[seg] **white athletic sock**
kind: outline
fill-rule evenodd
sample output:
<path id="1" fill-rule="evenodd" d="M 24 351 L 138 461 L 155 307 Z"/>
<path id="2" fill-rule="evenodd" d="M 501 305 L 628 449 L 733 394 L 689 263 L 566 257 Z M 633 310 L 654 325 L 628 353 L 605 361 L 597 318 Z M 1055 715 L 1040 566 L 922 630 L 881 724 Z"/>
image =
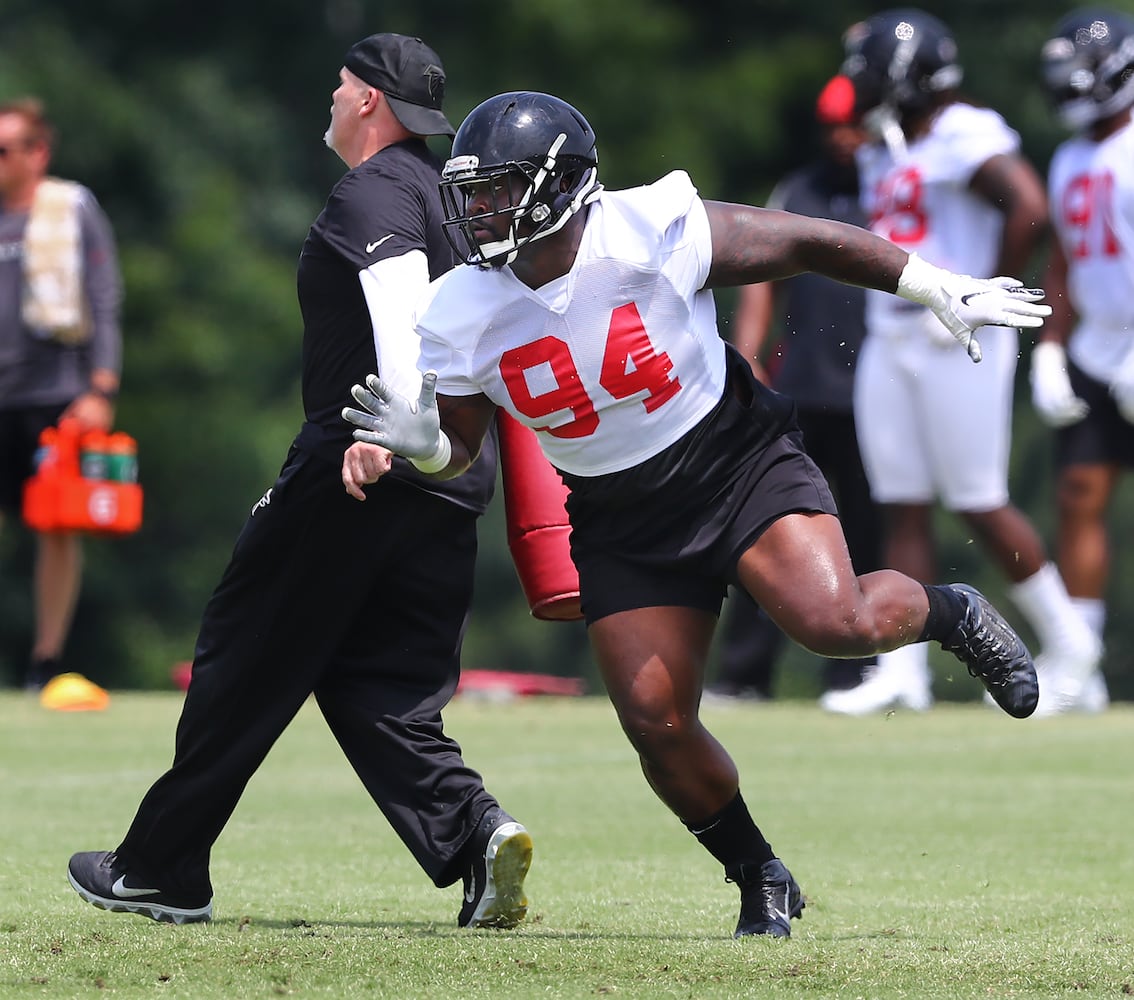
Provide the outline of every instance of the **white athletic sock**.
<path id="1" fill-rule="evenodd" d="M 1084 618 L 1075 608 L 1055 564 L 1048 562 L 1030 577 L 1009 587 L 1009 595 L 1036 633 L 1044 650 L 1058 651 L 1062 654 L 1085 656 L 1097 647 L 1098 641 Z"/>
<path id="2" fill-rule="evenodd" d="M 1106 618 L 1106 605 L 1104 599 L 1071 597 L 1070 601 L 1088 626 L 1101 641 L 1104 635 Z"/>
<path id="3" fill-rule="evenodd" d="M 879 655 L 876 667 L 868 668 L 866 677 L 860 685 L 852 689 L 827 691 L 821 697 L 819 703 L 825 710 L 841 714 L 862 716 L 897 706 L 923 712 L 933 705 L 930 674 L 928 667 L 928 644 L 923 642 L 910 645 Z"/>
<path id="4" fill-rule="evenodd" d="M 929 644 L 925 641 L 900 647 L 891 651 L 879 653 L 877 669 L 880 674 L 904 679 L 909 682 L 920 685 L 926 683 L 929 677 L 928 654 Z"/>

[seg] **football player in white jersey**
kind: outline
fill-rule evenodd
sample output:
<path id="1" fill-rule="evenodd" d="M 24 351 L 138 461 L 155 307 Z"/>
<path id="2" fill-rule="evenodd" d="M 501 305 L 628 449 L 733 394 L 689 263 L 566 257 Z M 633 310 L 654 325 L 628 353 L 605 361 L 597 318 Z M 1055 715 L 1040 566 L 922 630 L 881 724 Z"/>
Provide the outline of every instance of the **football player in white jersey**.
<path id="1" fill-rule="evenodd" d="M 1105 516 L 1123 467 L 1134 467 L 1134 240 L 1134 16 L 1089 7 L 1071 12 L 1059 22 L 1041 55 L 1044 86 L 1062 123 L 1076 133 L 1056 150 L 1047 174 L 1055 237 L 1045 278 L 1057 306 L 1032 355 L 1033 402 L 1039 414 L 1056 432 L 1058 563 L 1072 598 L 1101 640 L 1104 627 L 1109 550 Z M 1075 677 L 1057 679 L 1052 698 L 1041 692 L 1042 711 L 1101 711 L 1108 703 L 1105 681 L 1098 672 L 1081 686 Z"/>
<path id="2" fill-rule="evenodd" d="M 854 406 L 864 464 L 875 501 L 882 505 L 884 528 L 883 563 L 926 582 L 937 577 L 933 514 L 936 503 L 959 515 L 1009 582 L 1008 591 L 1041 642 L 1037 664 L 1043 689 L 1045 670 L 1084 678 L 1097 668 L 1101 645 L 1072 604 L 1059 573 L 1030 519 L 1010 501 L 1008 485 L 1013 387 L 1018 348 L 1018 331 L 1006 326 L 979 332 L 985 359 L 975 372 L 964 352 L 930 309 L 891 295 L 867 291 L 867 334 L 856 371 Z M 997 112 L 962 101 L 955 91 L 962 75 L 953 38 L 941 21 L 919 10 L 899 9 L 879 13 L 847 30 L 844 72 L 853 80 L 859 109 L 875 139 L 858 150 L 862 193 L 871 231 L 939 266 L 980 277 L 1021 272 L 1048 226 L 1043 180 L 1019 153 L 1019 137 Z M 830 711 L 860 715 L 901 705 L 921 711 L 932 704 L 928 646 L 917 643 L 883 655 L 859 688 L 825 694 L 820 703 Z"/>
<path id="3" fill-rule="evenodd" d="M 408 457 L 423 471 L 449 478 L 468 468 L 498 405 L 532 429 L 570 489 L 571 543 L 589 635 L 605 685 L 650 786 L 724 868 L 742 894 L 736 934 L 787 936 L 804 903 L 799 887 L 755 824 L 741 796 L 736 766 L 697 717 L 710 644 L 727 584 L 743 586 L 793 639 L 822 655 L 852 657 L 932 638 L 957 655 L 1011 716 L 1026 717 L 1039 698 L 1034 667 L 1025 645 L 980 593 L 962 584 L 929 587 L 890 569 L 856 578 L 827 484 L 802 447 L 791 401 L 758 383 L 745 360 L 719 337 L 711 288 L 777 279 L 806 269 L 929 304 L 978 358 L 972 330 L 988 322 L 1038 327 L 1049 310 L 1014 279 L 976 280 L 936 268 L 859 227 L 751 207 L 702 201 L 686 173 L 677 171 L 646 187 L 610 193 L 599 184 L 594 133 L 579 111 L 551 95 L 522 92 L 499 95 L 474 108 L 459 129 L 441 182 L 448 232 L 464 263 L 432 286 L 416 317 L 422 341 L 420 396 L 410 401 L 374 376 L 353 391 L 360 408 L 343 411 L 359 439 Z M 381 476 L 384 464 L 346 461 L 342 476 L 349 492 Z"/>

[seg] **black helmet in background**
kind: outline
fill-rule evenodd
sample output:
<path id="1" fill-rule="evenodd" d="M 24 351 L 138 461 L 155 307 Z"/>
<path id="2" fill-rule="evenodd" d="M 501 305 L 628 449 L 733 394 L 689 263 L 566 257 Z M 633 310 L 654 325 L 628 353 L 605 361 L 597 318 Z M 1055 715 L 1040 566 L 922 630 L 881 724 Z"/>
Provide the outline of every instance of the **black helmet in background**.
<path id="1" fill-rule="evenodd" d="M 1044 45 L 1041 52 L 1041 68 L 1043 84 L 1060 120 L 1071 130 L 1080 130 L 1117 113 L 1134 104 L 1134 16 L 1099 8 L 1083 8 L 1067 15 L 1056 25 L 1053 35 Z"/>
<path id="2" fill-rule="evenodd" d="M 918 9 L 900 8 L 881 12 L 853 25 L 845 32 L 843 40 L 845 52 L 841 73 L 851 80 L 855 91 L 855 106 L 865 128 L 875 139 L 883 139 L 897 161 L 905 157 L 907 143 L 901 123 L 935 105 L 942 95 L 955 89 L 961 82 L 963 71 L 957 60 L 957 47 L 949 29 L 938 19 Z"/>
<path id="3" fill-rule="evenodd" d="M 855 88 L 857 110 L 862 114 L 880 105 L 889 105 L 903 115 L 920 111 L 930 107 L 939 94 L 957 88 L 964 73 L 957 61 L 957 46 L 949 29 L 935 17 L 914 8 L 885 10 L 850 27 L 843 36 L 845 56 L 841 72 L 850 78 Z"/>

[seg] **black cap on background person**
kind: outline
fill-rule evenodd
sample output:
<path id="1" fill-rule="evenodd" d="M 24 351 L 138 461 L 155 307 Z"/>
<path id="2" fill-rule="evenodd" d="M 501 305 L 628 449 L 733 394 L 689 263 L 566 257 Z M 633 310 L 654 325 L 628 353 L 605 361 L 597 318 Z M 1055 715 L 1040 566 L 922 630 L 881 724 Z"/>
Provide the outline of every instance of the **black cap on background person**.
<path id="1" fill-rule="evenodd" d="M 409 131 L 418 135 L 454 135 L 455 130 L 441 110 L 445 91 L 445 73 L 439 56 L 419 38 L 392 33 L 377 33 L 362 39 L 350 48 L 344 59 L 344 66 L 367 84 L 382 91 L 396 118 Z"/>

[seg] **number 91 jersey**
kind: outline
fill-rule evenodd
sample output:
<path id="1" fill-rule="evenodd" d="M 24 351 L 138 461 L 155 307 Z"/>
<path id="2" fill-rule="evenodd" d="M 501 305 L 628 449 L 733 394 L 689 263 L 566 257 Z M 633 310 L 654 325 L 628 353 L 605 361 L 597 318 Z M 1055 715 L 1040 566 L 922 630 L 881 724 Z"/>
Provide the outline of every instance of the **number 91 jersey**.
<path id="1" fill-rule="evenodd" d="M 418 310 L 417 325 L 422 338 L 421 369 L 438 371 L 438 393 L 456 396 L 482 393 L 536 431 L 546 456 L 556 468 L 578 476 L 596 476 L 633 467 L 663 450 L 697 424 L 719 402 L 725 383 L 725 346 L 718 333 L 712 293 L 703 289 L 713 257 L 707 214 L 688 175 L 677 170 L 653 184 L 620 192 L 604 192 L 590 207 L 577 256 L 569 272 L 534 291 L 519 281 L 508 267 L 488 269 L 460 266 L 434 282 Z"/>
<path id="2" fill-rule="evenodd" d="M 1079 320 L 1067 350 L 1076 364 L 1094 378 L 1108 384 L 1134 344 L 1134 122 L 1130 122 L 1098 143 L 1081 134 L 1060 144 L 1052 158 L 1048 178 L 1053 222 L 1066 260 L 1069 295 Z"/>

